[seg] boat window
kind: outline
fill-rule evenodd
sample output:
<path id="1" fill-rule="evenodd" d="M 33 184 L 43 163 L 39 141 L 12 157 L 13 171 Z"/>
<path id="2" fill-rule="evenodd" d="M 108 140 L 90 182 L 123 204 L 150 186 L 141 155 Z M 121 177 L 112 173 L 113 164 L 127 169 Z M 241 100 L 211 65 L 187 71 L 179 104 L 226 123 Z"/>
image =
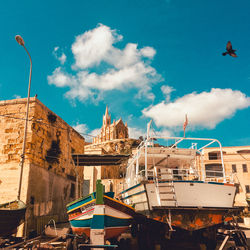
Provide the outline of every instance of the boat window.
<path id="1" fill-rule="evenodd" d="M 182 175 L 181 170 L 178 170 L 178 167 L 175 167 L 174 171 L 173 169 L 173 178 L 179 180 L 183 179 L 182 178 Z"/>
<path id="2" fill-rule="evenodd" d="M 206 164 L 205 167 L 206 173 L 206 177 L 223 177 L 223 173 L 222 164 Z"/>

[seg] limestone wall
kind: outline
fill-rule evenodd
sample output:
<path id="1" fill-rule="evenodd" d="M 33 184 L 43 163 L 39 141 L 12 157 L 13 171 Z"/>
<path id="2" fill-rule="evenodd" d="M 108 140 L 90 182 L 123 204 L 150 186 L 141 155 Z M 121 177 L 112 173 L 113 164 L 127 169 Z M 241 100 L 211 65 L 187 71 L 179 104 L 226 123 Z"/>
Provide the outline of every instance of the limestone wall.
<path id="1" fill-rule="evenodd" d="M 41 217 L 51 218 L 51 216 L 59 220 L 66 220 L 66 204 L 75 198 L 77 188 L 76 183 L 77 177 L 79 181 L 83 180 L 83 170 L 79 169 L 76 175 L 76 169 L 71 159 L 71 153 L 84 154 L 84 138 L 58 116 L 50 110 L 36 98 L 31 98 L 30 103 L 29 117 L 27 138 L 23 180 L 22 185 L 21 198 L 28 206 L 27 213 L 28 219 L 28 231 L 36 230 L 46 222 L 46 218 L 41 224 Z M 20 172 L 19 162 L 22 149 L 24 124 L 25 124 L 26 99 L 15 99 L 17 100 L 0 101 L 0 195 L 0 203 L 7 202 L 16 199 L 18 190 L 18 184 Z"/>
<path id="2" fill-rule="evenodd" d="M 18 100 L 1 101 L 0 104 L 0 171 L 0 203 L 2 203 L 14 200 L 17 198 L 20 169 L 19 165 L 20 161 L 20 157 L 22 152 L 23 136 L 24 132 L 26 99 L 16 99 Z M 29 169 L 28 161 L 26 161 L 24 167 L 23 183 L 22 190 L 22 194 L 21 199 L 25 201 L 26 199 L 27 188 L 27 184 Z M 31 139 L 30 127 L 29 125 L 27 137 L 27 142 L 30 143 Z M 30 112 L 32 114 L 36 103 L 32 102 L 30 105 Z M 30 115 L 29 119 L 32 117 Z"/>

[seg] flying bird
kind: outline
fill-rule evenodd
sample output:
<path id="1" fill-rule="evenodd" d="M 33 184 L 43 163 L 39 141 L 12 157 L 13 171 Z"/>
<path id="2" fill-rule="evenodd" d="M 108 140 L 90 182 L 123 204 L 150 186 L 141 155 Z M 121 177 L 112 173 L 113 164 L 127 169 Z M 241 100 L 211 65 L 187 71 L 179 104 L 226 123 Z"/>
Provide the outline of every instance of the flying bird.
<path id="1" fill-rule="evenodd" d="M 226 56 L 228 54 L 233 57 L 237 57 L 237 55 L 235 53 L 236 50 L 232 49 L 232 45 L 230 41 L 229 40 L 226 46 L 226 49 L 227 51 L 221 54 L 224 56 Z"/>

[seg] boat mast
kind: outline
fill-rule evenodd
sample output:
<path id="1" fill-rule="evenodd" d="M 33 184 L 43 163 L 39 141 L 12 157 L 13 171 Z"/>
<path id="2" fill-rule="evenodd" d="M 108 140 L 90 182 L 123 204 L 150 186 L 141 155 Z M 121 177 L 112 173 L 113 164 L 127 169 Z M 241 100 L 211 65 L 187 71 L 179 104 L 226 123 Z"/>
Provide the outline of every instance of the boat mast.
<path id="1" fill-rule="evenodd" d="M 148 177 L 148 174 L 147 169 L 148 171 L 147 164 L 147 151 L 148 143 L 150 139 L 150 135 L 149 135 L 151 123 L 152 123 L 152 120 L 150 120 L 150 121 L 147 125 L 147 136 L 145 146 L 145 177 L 147 181 Z"/>

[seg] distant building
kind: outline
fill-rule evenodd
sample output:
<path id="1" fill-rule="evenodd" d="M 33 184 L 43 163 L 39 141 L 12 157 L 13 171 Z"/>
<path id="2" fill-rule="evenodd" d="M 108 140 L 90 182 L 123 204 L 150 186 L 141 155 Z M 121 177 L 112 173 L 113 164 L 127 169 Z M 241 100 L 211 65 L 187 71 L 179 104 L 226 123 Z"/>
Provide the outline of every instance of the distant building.
<path id="1" fill-rule="evenodd" d="M 94 154 L 98 155 L 113 154 L 131 154 L 133 148 L 139 145 L 138 140 L 127 138 L 129 137 L 127 123 L 124 124 L 121 118 L 117 121 L 113 121 L 111 124 L 111 117 L 108 111 L 108 107 L 106 107 L 106 111 L 103 117 L 103 123 L 100 134 L 93 139 L 93 144 L 86 145 L 84 150 L 85 154 Z M 121 166 L 84 166 L 84 177 L 83 192 L 87 194 L 95 191 L 95 184 L 97 179 L 101 179 L 106 191 L 112 190 L 116 193 L 120 192 L 123 184 L 123 174 L 125 165 Z"/>
<path id="2" fill-rule="evenodd" d="M 26 218 L 28 218 L 27 223 L 27 235 L 32 231 L 39 233 L 44 230 L 44 225 L 51 219 L 58 221 L 67 221 L 66 204 L 76 198 L 77 192 L 81 193 L 82 188 L 77 185 L 77 181 L 82 182 L 83 178 L 83 170 L 75 167 L 72 161 L 71 154 L 74 153 L 84 154 L 85 139 L 62 119 L 50 110 L 35 97 L 30 99 L 29 116 L 23 177 L 21 195 L 21 200 L 27 204 Z M 20 167 L 19 163 L 21 158 L 27 98 L 4 101 L 0 101 L 0 200 L 0 204 L 14 200 L 17 198 L 20 173 Z M 25 230 L 21 228 L 18 233 L 22 234 Z"/>
<path id="3" fill-rule="evenodd" d="M 100 134 L 96 137 L 93 139 L 93 143 L 96 144 L 111 140 L 119 139 L 123 139 L 128 138 L 128 130 L 127 123 L 124 124 L 121 118 L 117 121 L 113 120 L 113 123 L 111 123 L 111 117 L 108 112 L 108 107 L 106 107 L 106 111 L 104 116 L 103 117 L 103 123 Z"/>
<path id="4" fill-rule="evenodd" d="M 223 158 L 225 169 L 226 176 L 233 179 L 236 183 L 237 182 L 241 183 L 237 189 L 237 193 L 235 201 L 235 205 L 242 206 L 247 206 L 246 198 L 250 198 L 250 146 L 233 146 L 231 147 L 223 147 Z M 220 149 L 214 147 L 212 148 L 208 148 L 204 149 L 204 158 L 205 158 L 204 162 L 207 176 L 214 177 L 214 178 L 222 176 L 221 170 L 222 170 Z"/>

